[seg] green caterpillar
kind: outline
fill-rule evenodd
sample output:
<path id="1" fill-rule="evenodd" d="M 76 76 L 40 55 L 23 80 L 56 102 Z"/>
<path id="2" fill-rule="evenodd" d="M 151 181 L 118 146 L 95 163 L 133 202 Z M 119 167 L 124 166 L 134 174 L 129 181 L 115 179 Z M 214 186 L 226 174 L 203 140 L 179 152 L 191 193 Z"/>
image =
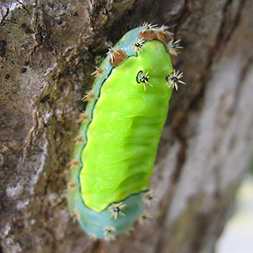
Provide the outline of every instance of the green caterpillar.
<path id="1" fill-rule="evenodd" d="M 166 31 L 166 28 L 145 24 L 142 26 L 134 29 L 125 34 L 119 42 L 111 49 L 99 68 L 95 72 L 96 77 L 92 90 L 84 97 L 88 102 L 81 124 L 80 135 L 76 144 L 73 159 L 71 163 L 71 175 L 68 187 L 68 201 L 71 212 L 75 214 L 83 230 L 89 235 L 97 238 L 110 239 L 121 233 L 128 231 L 143 212 L 143 198 L 148 189 L 162 129 L 166 119 L 169 103 L 173 88 L 177 89 L 179 84 L 184 84 L 181 73 L 172 69 L 171 54 L 177 54 L 177 49 L 181 47 L 178 41 L 171 40 L 172 34 Z"/>

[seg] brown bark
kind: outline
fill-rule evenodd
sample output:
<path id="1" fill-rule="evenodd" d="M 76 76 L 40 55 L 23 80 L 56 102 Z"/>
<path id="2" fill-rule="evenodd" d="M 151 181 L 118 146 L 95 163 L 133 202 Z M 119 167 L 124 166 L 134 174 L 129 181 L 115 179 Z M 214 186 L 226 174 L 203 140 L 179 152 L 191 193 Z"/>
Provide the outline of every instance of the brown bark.
<path id="1" fill-rule="evenodd" d="M 23 3 L 13 0 L 0 3 L 0 195 L 0 235 L 2 248 L 0 252 L 9 253 L 23 252 L 30 253 L 132 252 L 159 253 L 214 253 L 215 243 L 222 230 L 231 207 L 236 189 L 247 169 L 253 147 L 253 53 L 252 49 L 253 39 L 253 4 L 251 0 L 215 0 L 211 1 L 171 0 L 113 0 L 75 0 L 71 1 L 63 0 L 28 0 Z M 154 218 L 146 224 L 137 226 L 131 235 L 122 236 L 110 243 L 89 240 L 76 223 L 69 216 L 65 200 L 67 165 L 74 137 L 78 128 L 76 120 L 82 108 L 80 101 L 83 93 L 83 83 L 88 90 L 91 81 L 90 74 L 101 56 L 105 53 L 108 46 L 116 42 L 127 30 L 144 22 L 170 25 L 178 38 L 182 38 L 185 49 L 175 60 L 175 66 L 183 70 L 188 84 L 173 96 L 172 107 L 162 138 L 152 185 L 156 197 L 149 211 Z"/>

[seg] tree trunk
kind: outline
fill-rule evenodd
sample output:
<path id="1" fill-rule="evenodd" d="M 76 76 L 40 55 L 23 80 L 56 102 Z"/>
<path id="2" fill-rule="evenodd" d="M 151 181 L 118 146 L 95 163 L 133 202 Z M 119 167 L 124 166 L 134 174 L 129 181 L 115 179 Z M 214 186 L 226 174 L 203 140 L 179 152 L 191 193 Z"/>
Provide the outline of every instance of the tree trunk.
<path id="1" fill-rule="evenodd" d="M 215 251 L 215 243 L 222 231 L 233 202 L 235 192 L 247 168 L 253 150 L 253 50 L 253 5 L 252 0 L 215 0 L 211 1 L 191 0 L 96 0 L 33 0 L 15 1 L 0 2 L 0 190 L 0 222 L 1 252 L 8 253 L 24 252 L 29 253 L 133 252 L 158 253 L 210 253 Z M 83 110 L 81 100 L 84 90 L 88 89 L 92 81 L 91 73 L 99 60 L 106 52 L 108 46 L 115 43 L 126 31 L 145 22 L 170 25 L 177 38 L 181 38 L 185 49 L 174 61 L 175 66 L 184 71 L 184 79 L 188 84 L 174 93 L 168 120 L 163 133 L 152 184 L 155 196 L 154 202 L 148 211 L 153 218 L 145 224 L 137 225 L 132 234 L 121 236 L 112 242 L 92 241 L 81 231 L 78 224 L 70 218 L 65 199 L 66 187 L 66 178 L 71 151 L 78 128 L 78 115 Z"/>

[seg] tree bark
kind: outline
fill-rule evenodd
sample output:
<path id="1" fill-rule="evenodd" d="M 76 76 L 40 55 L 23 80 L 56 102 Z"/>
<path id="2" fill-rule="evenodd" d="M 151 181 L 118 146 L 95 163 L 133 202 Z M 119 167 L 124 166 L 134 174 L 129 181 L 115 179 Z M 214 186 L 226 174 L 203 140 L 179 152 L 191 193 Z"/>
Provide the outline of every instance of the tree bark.
<path id="1" fill-rule="evenodd" d="M 11 253 L 21 252 L 32 253 L 132 252 L 159 253 L 210 253 L 215 251 L 215 243 L 221 233 L 231 208 L 236 190 L 247 169 L 253 150 L 253 48 L 253 4 L 251 0 L 215 0 L 211 1 L 169 0 L 86 0 L 35 0 L 0 2 L 0 189 L 0 229 L 1 247 L 0 252 Z M 92 241 L 81 231 L 77 223 L 72 220 L 68 211 L 65 198 L 69 159 L 78 127 L 77 121 L 79 113 L 83 110 L 81 100 L 84 90 L 89 89 L 92 82 L 91 74 L 100 58 L 105 54 L 108 47 L 113 44 L 128 30 L 145 22 L 169 25 L 177 38 L 181 38 L 185 49 L 174 61 L 175 66 L 184 71 L 184 79 L 188 84 L 174 94 L 168 119 L 162 137 L 154 176 L 152 182 L 155 198 L 148 212 L 153 218 L 145 224 L 137 225 L 131 235 L 121 236 L 112 242 Z"/>

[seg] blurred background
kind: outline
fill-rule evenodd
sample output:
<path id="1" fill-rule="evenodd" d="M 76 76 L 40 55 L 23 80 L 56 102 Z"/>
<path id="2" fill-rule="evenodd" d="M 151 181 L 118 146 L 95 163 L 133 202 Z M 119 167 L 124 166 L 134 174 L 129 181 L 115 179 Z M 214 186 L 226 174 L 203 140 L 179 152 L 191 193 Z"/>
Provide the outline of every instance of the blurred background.
<path id="1" fill-rule="evenodd" d="M 251 165 L 250 171 L 246 176 L 238 190 L 235 201 L 234 207 L 231 211 L 231 217 L 229 218 L 224 230 L 217 244 L 217 253 L 224 253 L 228 252 L 233 253 L 251 253 L 253 249 L 253 235 L 252 231 L 253 225 L 253 166 Z"/>

